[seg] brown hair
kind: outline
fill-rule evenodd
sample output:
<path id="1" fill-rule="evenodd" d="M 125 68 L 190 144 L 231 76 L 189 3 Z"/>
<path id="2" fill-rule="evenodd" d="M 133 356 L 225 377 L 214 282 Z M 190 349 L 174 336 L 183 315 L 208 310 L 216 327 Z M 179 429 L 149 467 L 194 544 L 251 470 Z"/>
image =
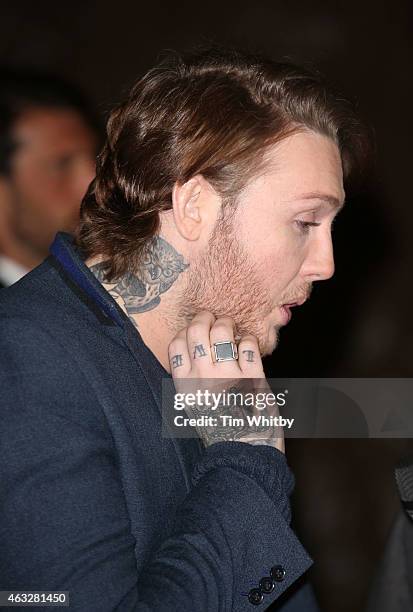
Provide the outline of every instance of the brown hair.
<path id="1" fill-rule="evenodd" d="M 366 153 L 368 141 L 364 131 L 349 103 L 329 91 L 318 74 L 296 66 L 238 52 L 213 49 L 188 55 L 172 55 L 150 71 L 135 84 L 126 100 L 114 109 L 107 124 L 107 140 L 98 159 L 96 176 L 82 203 L 80 224 L 75 240 L 86 256 L 102 255 L 106 263 L 105 273 L 108 280 L 120 277 L 127 271 L 136 271 L 159 228 L 159 213 L 172 208 L 172 190 L 175 182 L 184 183 L 196 174 L 202 174 L 224 198 L 224 207 L 234 203 L 239 192 L 257 170 L 268 146 L 303 128 L 312 130 L 332 138 L 337 144 L 341 153 L 344 177 L 348 178 L 353 169 L 358 167 Z"/>

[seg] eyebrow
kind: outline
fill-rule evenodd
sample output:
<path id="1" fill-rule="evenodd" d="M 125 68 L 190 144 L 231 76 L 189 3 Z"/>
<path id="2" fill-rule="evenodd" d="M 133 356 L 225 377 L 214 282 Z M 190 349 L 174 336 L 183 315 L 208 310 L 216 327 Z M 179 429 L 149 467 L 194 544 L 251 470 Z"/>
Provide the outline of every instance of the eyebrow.
<path id="1" fill-rule="evenodd" d="M 307 193 L 301 194 L 294 199 L 294 201 L 305 200 L 310 200 L 314 199 L 323 201 L 330 205 L 334 209 L 341 210 L 344 205 L 344 200 L 342 203 L 337 197 L 320 192 L 311 192 Z"/>

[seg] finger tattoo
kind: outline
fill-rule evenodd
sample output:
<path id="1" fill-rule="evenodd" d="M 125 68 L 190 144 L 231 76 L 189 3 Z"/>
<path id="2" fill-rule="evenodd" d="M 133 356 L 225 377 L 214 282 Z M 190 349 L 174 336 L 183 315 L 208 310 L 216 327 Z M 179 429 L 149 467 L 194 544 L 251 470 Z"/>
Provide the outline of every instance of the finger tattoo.
<path id="1" fill-rule="evenodd" d="M 175 368 L 180 367 L 183 365 L 183 358 L 182 354 L 176 354 L 178 355 L 174 355 L 171 359 L 171 362 L 173 369 L 177 369 Z"/>
<path id="2" fill-rule="evenodd" d="M 202 344 L 200 344 L 195 346 L 193 354 L 193 358 L 195 359 L 199 357 L 205 357 L 207 354 Z"/>

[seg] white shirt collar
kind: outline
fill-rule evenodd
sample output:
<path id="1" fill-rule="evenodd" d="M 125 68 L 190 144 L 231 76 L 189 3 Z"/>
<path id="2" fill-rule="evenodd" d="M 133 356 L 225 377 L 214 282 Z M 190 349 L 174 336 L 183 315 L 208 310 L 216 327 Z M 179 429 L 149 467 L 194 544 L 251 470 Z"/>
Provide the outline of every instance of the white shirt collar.
<path id="1" fill-rule="evenodd" d="M 0 280 L 5 286 L 9 286 L 13 284 L 22 278 L 29 270 L 20 264 L 9 258 L 3 255 L 0 255 Z"/>

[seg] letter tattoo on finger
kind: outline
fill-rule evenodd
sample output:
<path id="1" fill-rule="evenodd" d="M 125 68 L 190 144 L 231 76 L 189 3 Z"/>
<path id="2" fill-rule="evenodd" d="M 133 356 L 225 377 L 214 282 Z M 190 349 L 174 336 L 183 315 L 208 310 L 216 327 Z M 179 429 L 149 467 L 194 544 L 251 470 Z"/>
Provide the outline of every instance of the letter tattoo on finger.
<path id="1" fill-rule="evenodd" d="M 199 357 L 205 357 L 207 354 L 202 344 L 199 344 L 195 346 L 193 354 L 193 358 L 195 359 Z"/>
<path id="2" fill-rule="evenodd" d="M 176 354 L 178 355 L 174 355 L 171 359 L 172 368 L 175 369 L 179 367 L 183 366 L 183 358 L 182 354 Z"/>

